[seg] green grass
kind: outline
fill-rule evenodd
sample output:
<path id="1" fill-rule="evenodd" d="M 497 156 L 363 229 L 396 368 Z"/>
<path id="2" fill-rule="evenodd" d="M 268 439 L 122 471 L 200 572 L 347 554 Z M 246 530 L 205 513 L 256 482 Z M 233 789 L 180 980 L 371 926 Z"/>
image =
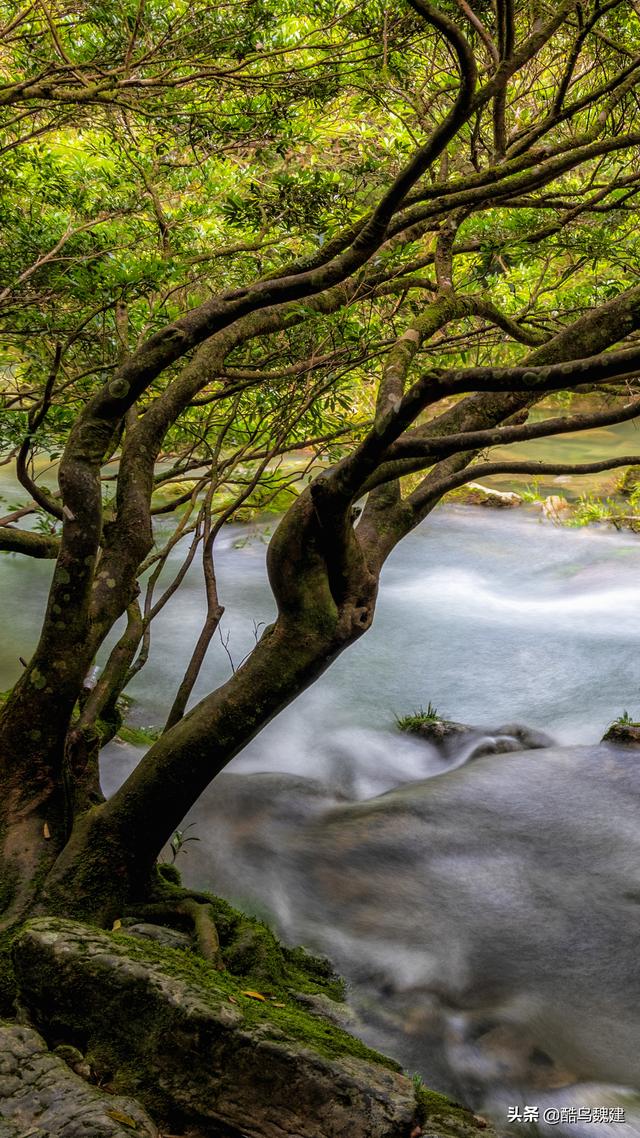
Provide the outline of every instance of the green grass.
<path id="1" fill-rule="evenodd" d="M 426 710 L 422 708 L 417 709 L 411 714 L 400 717 L 395 715 L 395 723 L 399 730 L 408 731 L 414 730 L 424 724 L 438 722 L 442 721 L 442 717 L 438 712 L 437 708 L 429 701 L 428 705 Z"/>
<path id="2" fill-rule="evenodd" d="M 579 497 L 573 508 L 572 514 L 567 520 L 568 525 L 578 527 L 609 520 L 619 512 L 615 502 L 610 498 L 600 498 L 591 494 L 587 494 Z"/>
<path id="3" fill-rule="evenodd" d="M 534 483 L 526 486 L 525 488 L 518 491 L 524 502 L 528 504 L 541 503 L 544 501 L 545 495 L 541 494 L 539 483 Z"/>
<path id="4" fill-rule="evenodd" d="M 622 714 L 614 720 L 614 725 L 619 726 L 640 726 L 640 723 L 636 720 L 632 719 L 627 710 L 624 710 Z"/>

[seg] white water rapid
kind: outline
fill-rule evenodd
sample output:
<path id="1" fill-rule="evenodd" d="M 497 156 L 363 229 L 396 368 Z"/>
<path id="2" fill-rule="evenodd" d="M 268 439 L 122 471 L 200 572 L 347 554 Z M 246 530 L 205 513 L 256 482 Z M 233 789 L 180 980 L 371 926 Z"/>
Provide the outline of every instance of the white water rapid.
<path id="1" fill-rule="evenodd" d="M 538 1133 L 589 1138 L 640 1137 L 640 1049 L 638 941 L 640 906 L 640 753 L 597 744 L 606 726 L 625 709 L 639 719 L 640 539 L 607 531 L 557 529 L 527 513 L 440 509 L 397 550 L 385 571 L 374 628 L 254 741 L 205 794 L 188 819 L 199 841 L 187 844 L 177 863 L 188 882 L 221 892 L 271 919 L 284 935 L 328 953 L 350 982 L 358 1029 L 369 1042 L 394 1054 L 412 1071 L 492 1117 L 501 1133 Z M 203 618 L 199 573 L 195 571 L 154 628 L 152 657 L 134 686 L 134 722 L 160 725 Z M 264 573 L 264 544 L 231 527 L 222 536 L 217 565 L 229 651 L 237 664 L 254 642 L 254 627 L 274 615 Z M 48 567 L 1 558 L 0 591 L 17 615 L 1 646 L 0 686 L 7 687 L 33 646 L 44 600 Z M 443 716 L 485 727 L 445 759 L 428 744 L 397 732 L 393 720 L 431 701 Z M 516 721 L 547 732 L 560 746 L 479 757 L 503 724 Z M 104 758 L 104 790 L 113 790 L 141 752 L 114 742 Z M 229 658 L 218 640 L 208 656 L 198 695 L 229 675 Z M 507 1123 L 509 1107 L 537 1109 L 538 1127 Z"/>

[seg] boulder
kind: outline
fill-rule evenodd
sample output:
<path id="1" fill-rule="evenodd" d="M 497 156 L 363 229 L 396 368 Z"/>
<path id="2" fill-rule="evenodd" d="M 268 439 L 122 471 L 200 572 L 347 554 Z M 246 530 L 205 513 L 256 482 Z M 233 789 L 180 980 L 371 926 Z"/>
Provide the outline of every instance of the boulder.
<path id="1" fill-rule="evenodd" d="M 14 944 L 14 961 L 22 1005 L 50 1043 L 82 1047 L 92 1071 L 113 1090 L 138 1096 L 159 1120 L 169 1120 L 174 1128 L 194 1125 L 203 1138 L 223 1133 L 254 1138 L 402 1138 L 425 1133 L 419 1128 L 425 1112 L 418 1102 L 413 1084 L 399 1069 L 336 1026 L 303 1009 L 294 997 L 246 990 L 228 973 L 220 973 L 193 955 L 119 933 L 109 933 L 65 920 L 41 918 L 28 922 Z"/>
<path id="2" fill-rule="evenodd" d="M 43 1038 L 32 1028 L 16 1023 L 0 1023 L 0 1138 L 93 1138 L 158 1138 L 157 1128 L 140 1104 L 129 1098 L 110 1095 L 80 1078 L 62 1058 L 50 1052 Z"/>
<path id="3" fill-rule="evenodd" d="M 553 494 L 546 497 L 541 504 L 541 510 L 544 517 L 548 520 L 555 522 L 564 522 L 566 519 L 566 513 L 571 510 L 571 505 L 567 499 L 561 495 Z"/>
<path id="4" fill-rule="evenodd" d="M 468 759 L 477 758 L 484 755 L 506 753 L 545 748 L 554 745 L 554 740 L 543 732 L 517 723 L 509 723 L 494 727 L 476 726 L 417 714 L 398 720 L 399 727 L 408 733 L 423 739 L 440 750 L 443 755 L 447 757 L 460 750 L 461 746 L 469 746 Z"/>
<path id="5" fill-rule="evenodd" d="M 475 505 L 493 508 L 513 508 L 523 505 L 523 498 L 516 492 L 503 491 L 474 482 L 470 482 L 449 494 L 448 498 L 466 505 Z"/>
<path id="6" fill-rule="evenodd" d="M 192 938 L 187 934 L 168 927 L 144 922 L 135 922 L 126 926 L 125 930 L 127 934 L 150 940 L 162 946 L 177 949 L 189 949 L 192 944 Z"/>
<path id="7" fill-rule="evenodd" d="M 640 747 L 640 723 L 630 722 L 614 722 L 606 731 L 601 741 L 607 743 L 613 743 L 620 746 L 633 747 Z"/>

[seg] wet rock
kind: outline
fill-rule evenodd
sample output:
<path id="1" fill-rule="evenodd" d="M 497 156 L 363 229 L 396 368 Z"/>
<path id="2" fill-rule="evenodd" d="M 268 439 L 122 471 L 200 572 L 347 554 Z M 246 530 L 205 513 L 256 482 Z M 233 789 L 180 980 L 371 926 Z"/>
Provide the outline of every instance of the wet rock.
<path id="1" fill-rule="evenodd" d="M 73 1071 L 84 1079 L 90 1081 L 91 1077 L 91 1068 L 80 1050 L 72 1045 L 66 1044 L 60 1044 L 53 1049 L 53 1054 L 62 1059 Z"/>
<path id="2" fill-rule="evenodd" d="M 138 922 L 127 926 L 125 930 L 127 934 L 150 940 L 162 946 L 177 949 L 189 949 L 192 945 L 191 938 L 188 934 L 163 926 L 148 923 Z"/>
<path id="3" fill-rule="evenodd" d="M 627 723 L 615 722 L 608 728 L 601 741 L 628 747 L 640 747 L 640 723 Z"/>
<path id="4" fill-rule="evenodd" d="M 292 997 L 312 1014 L 328 1020 L 346 1030 L 355 1030 L 358 1025 L 358 1018 L 354 1011 L 347 1004 L 334 1001 L 320 993 L 312 994 L 292 992 Z"/>
<path id="5" fill-rule="evenodd" d="M 29 922 L 15 944 L 14 958 L 22 1004 L 43 1032 L 69 1042 L 82 1038 L 94 1070 L 108 1072 L 111 1086 L 136 1095 L 160 1118 L 170 1118 L 182 1126 L 194 1125 L 211 1135 L 219 1123 L 252 1138 L 404 1138 L 419 1127 L 420 1113 L 411 1081 L 340 1029 L 303 1011 L 292 999 L 283 1010 L 246 994 L 230 977 L 180 953 L 118 934 L 105 933 L 73 922 L 43 918 Z"/>
<path id="6" fill-rule="evenodd" d="M 0 1138 L 24 1138 L 24 1129 L 21 1127 L 19 1128 L 13 1124 L 0 1120 Z M 29 1134 L 29 1138 L 46 1138 L 43 1131 L 39 1128 L 34 1128 Z"/>
<path id="7" fill-rule="evenodd" d="M 571 510 L 571 505 L 567 499 L 561 495 L 554 494 L 546 497 L 541 504 L 541 510 L 544 517 L 548 520 L 555 522 L 564 522 L 566 519 L 566 513 Z"/>
<path id="8" fill-rule="evenodd" d="M 425 740 L 438 748 L 449 750 L 474 732 L 474 728 L 469 725 L 442 719 L 422 718 L 417 714 L 399 722 L 401 730 Z"/>
<path id="9" fill-rule="evenodd" d="M 518 493 L 501 491 L 475 482 L 470 482 L 449 496 L 456 501 L 466 505 L 476 505 L 493 508 L 513 508 L 522 505 L 523 499 Z"/>
<path id="10" fill-rule="evenodd" d="M 85 1082 L 75 1074 L 61 1057 L 50 1052 L 43 1038 L 33 1029 L 24 1025 L 3 1023 L 0 1027 L 0 1138 L 120 1138 L 159 1138 L 157 1129 L 141 1105 L 128 1097 L 112 1096 Z"/>
<path id="11" fill-rule="evenodd" d="M 494 732 L 486 731 L 500 736 L 512 738 L 521 745 L 516 749 L 525 750 L 540 749 L 555 746 L 555 740 L 543 731 L 516 723 L 509 723 L 496 728 Z"/>
<path id="12" fill-rule="evenodd" d="M 552 738 L 541 731 L 516 723 L 510 723 L 495 727 L 482 727 L 441 719 L 436 719 L 415 715 L 399 721 L 400 728 L 408 733 L 423 739 L 440 750 L 443 756 L 449 757 L 460 750 L 463 746 L 468 746 L 467 760 L 481 757 L 485 755 L 515 752 L 550 747 L 554 742 Z"/>

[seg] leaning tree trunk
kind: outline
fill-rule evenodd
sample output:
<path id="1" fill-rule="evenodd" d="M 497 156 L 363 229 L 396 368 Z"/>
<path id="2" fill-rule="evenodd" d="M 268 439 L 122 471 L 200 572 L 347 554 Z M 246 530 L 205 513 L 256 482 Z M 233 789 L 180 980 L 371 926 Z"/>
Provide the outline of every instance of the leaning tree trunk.
<path id="1" fill-rule="evenodd" d="M 5 925 L 39 909 L 88 917 L 104 924 L 153 888 L 155 861 L 161 849 L 207 785 L 261 728 L 324 671 L 340 652 L 367 630 L 372 620 L 379 571 L 388 552 L 439 497 L 431 495 L 426 508 L 394 495 L 378 516 L 368 508 L 355 532 L 350 510 L 394 433 L 392 414 L 354 452 L 316 480 L 284 517 L 271 543 L 267 563 L 279 614 L 240 670 L 161 737 L 110 801 L 92 804 L 86 785 L 91 773 L 66 761 L 65 746 L 74 706 L 95 647 L 77 630 L 91 630 L 90 593 L 100 529 L 99 498 L 95 489 L 101 460 L 111 436 L 104 427 L 88 438 L 79 430 L 65 466 L 65 502 L 74 518 L 67 522 L 40 645 L 9 701 L 0 722 L 0 874 Z M 598 353 L 638 326 L 640 319 L 640 288 L 635 288 L 577 321 L 529 358 L 528 364 L 547 363 Z M 470 431 L 513 415 L 532 398 L 524 388 L 521 394 L 488 392 L 469 397 L 441 417 L 440 428 Z M 114 580 L 100 564 L 95 578 L 109 591 Z M 466 466 L 471 456 L 464 451 L 454 460 Z M 149 536 L 142 532 L 141 551 L 148 545 Z"/>
<path id="2" fill-rule="evenodd" d="M 30 912 L 55 912 L 108 924 L 129 906 L 149 901 L 157 879 L 155 864 L 161 850 L 207 785 L 266 723 L 318 677 L 344 648 L 364 633 L 372 621 L 378 579 L 368 571 L 353 531 L 349 508 L 345 507 L 342 531 L 330 541 L 319 523 L 311 492 L 304 493 L 283 521 L 269 548 L 270 577 L 279 608 L 277 620 L 265 632 L 247 660 L 221 688 L 209 695 L 153 745 L 121 788 L 106 802 L 78 807 L 71 819 L 65 816 L 65 803 L 74 799 L 66 792 L 62 773 L 57 786 L 51 777 L 39 795 L 34 784 L 24 796 L 24 822 L 16 791 L 9 806 L 16 818 L 7 816 L 2 867 L 4 880 L 20 883 L 8 898 L 4 921 L 16 921 Z M 61 806 L 51 810 L 58 797 Z M 28 842 L 21 841 L 28 828 Z"/>

